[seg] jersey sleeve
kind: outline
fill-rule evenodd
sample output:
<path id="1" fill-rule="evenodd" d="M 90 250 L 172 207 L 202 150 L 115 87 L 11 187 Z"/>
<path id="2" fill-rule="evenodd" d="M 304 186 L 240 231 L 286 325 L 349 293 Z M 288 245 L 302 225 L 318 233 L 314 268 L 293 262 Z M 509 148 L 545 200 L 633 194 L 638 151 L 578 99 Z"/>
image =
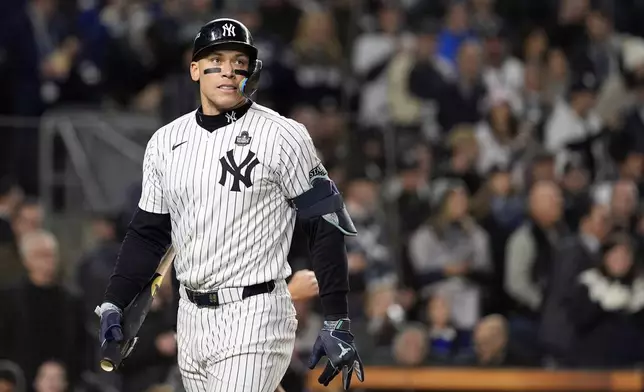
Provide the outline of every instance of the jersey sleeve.
<path id="1" fill-rule="evenodd" d="M 311 188 L 311 180 L 317 176 L 326 176 L 327 174 L 318 156 L 313 142 L 308 132 L 304 126 L 298 123 L 292 123 L 291 126 L 283 128 L 281 134 L 281 138 L 279 170 L 280 184 L 286 197 L 289 199 L 295 198 Z"/>
<path id="2" fill-rule="evenodd" d="M 144 157 L 143 168 L 142 191 L 139 203 L 139 208 L 147 212 L 159 214 L 165 214 L 169 213 L 167 205 L 164 198 L 161 173 L 159 169 L 159 162 L 161 158 L 157 144 L 157 135 L 155 134 L 147 144 Z"/>

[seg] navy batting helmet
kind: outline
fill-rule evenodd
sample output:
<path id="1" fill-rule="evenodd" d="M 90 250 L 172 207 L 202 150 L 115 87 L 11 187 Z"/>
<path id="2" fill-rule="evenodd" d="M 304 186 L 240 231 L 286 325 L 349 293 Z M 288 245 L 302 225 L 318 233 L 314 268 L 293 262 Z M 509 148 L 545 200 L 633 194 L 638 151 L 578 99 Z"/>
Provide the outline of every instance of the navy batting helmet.
<path id="1" fill-rule="evenodd" d="M 238 50 L 248 55 L 250 60 L 248 71 L 242 70 L 235 70 L 235 73 L 245 76 L 245 78 L 240 84 L 240 91 L 245 95 L 249 97 L 254 94 L 258 86 L 260 73 L 262 68 L 262 62 L 258 58 L 258 49 L 254 46 L 252 35 L 246 26 L 237 20 L 226 18 L 220 18 L 211 21 L 202 26 L 195 39 L 193 45 L 193 50 L 192 61 L 198 61 L 216 48 Z"/>

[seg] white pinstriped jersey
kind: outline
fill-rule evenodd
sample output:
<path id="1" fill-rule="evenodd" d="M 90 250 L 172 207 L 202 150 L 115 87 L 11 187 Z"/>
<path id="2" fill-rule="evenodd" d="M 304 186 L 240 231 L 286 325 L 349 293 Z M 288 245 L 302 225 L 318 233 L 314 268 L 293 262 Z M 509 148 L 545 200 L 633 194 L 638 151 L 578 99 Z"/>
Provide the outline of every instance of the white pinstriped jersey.
<path id="1" fill-rule="evenodd" d="M 146 148 L 143 169 L 143 189 L 138 208 L 151 213 L 170 214 L 172 225 L 172 241 L 177 250 L 175 265 L 178 280 L 190 290 L 209 291 L 224 287 L 241 287 L 287 277 L 292 273 L 287 261 L 296 215 L 287 201 L 311 188 L 309 177 L 323 169 L 310 136 L 304 126 L 254 102 L 246 113 L 238 118 L 227 116 L 230 124 L 210 132 L 200 127 L 193 111 L 164 126 L 153 135 Z"/>

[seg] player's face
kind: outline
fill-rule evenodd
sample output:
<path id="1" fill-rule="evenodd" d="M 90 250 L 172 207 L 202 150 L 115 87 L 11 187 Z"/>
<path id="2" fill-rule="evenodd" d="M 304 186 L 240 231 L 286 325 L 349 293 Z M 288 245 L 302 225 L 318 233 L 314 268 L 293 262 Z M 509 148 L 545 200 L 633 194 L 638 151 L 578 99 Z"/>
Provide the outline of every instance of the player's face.
<path id="1" fill-rule="evenodd" d="M 212 53 L 196 62 L 191 62 L 191 76 L 194 81 L 199 81 L 202 100 L 206 99 L 208 103 L 221 112 L 236 106 L 244 99 L 239 88 L 240 83 L 244 80 L 245 76 L 234 72 L 237 71 L 248 71 L 250 60 L 248 56 L 241 52 L 233 50 L 220 50 Z M 206 102 L 201 103 L 206 107 Z"/>

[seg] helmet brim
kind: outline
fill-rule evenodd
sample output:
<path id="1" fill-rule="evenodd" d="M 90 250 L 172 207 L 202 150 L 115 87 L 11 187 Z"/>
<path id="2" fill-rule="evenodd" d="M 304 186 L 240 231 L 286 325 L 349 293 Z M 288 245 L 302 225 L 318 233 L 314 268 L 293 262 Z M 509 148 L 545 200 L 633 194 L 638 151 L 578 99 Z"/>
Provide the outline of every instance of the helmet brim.
<path id="1" fill-rule="evenodd" d="M 251 63 L 257 59 L 258 52 L 257 48 L 252 45 L 245 43 L 237 41 L 218 41 L 210 44 L 201 48 L 193 54 L 192 61 L 198 61 L 206 56 L 211 53 L 217 50 L 233 50 L 238 51 L 244 53 L 250 57 Z"/>

